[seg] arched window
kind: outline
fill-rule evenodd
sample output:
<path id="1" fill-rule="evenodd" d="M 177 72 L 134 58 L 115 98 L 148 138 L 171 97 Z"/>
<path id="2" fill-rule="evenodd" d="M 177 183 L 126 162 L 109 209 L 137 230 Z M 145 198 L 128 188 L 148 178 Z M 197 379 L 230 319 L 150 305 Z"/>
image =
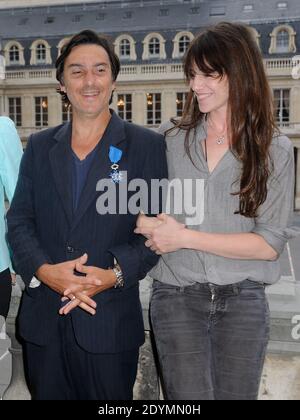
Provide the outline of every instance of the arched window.
<path id="1" fill-rule="evenodd" d="M 190 44 L 194 37 L 194 35 L 190 32 L 186 31 L 182 32 L 182 31 L 176 34 L 173 40 L 173 49 L 172 58 L 176 59 L 180 58 L 184 57 L 183 56 L 186 52 Z"/>
<path id="2" fill-rule="evenodd" d="M 142 58 L 143 60 L 147 60 L 153 58 L 166 59 L 165 42 L 166 42 L 162 35 L 158 33 L 150 33 L 144 38 L 143 43 L 143 53 Z"/>
<path id="3" fill-rule="evenodd" d="M 9 63 L 12 64 L 19 64 L 20 58 L 20 53 L 19 49 L 17 45 L 13 45 L 9 50 Z"/>
<path id="4" fill-rule="evenodd" d="M 180 55 L 184 55 L 188 48 L 191 41 L 189 37 L 186 35 L 179 37 L 179 53 Z"/>
<path id="5" fill-rule="evenodd" d="M 24 49 L 20 43 L 16 41 L 12 40 L 14 41 L 10 41 L 5 45 L 4 50 L 4 54 L 6 65 L 16 65 L 20 66 L 21 65 L 25 65 L 24 56 Z"/>
<path id="6" fill-rule="evenodd" d="M 46 40 L 40 39 L 35 40 L 30 47 L 31 53 L 30 65 L 37 65 L 52 64 L 51 51 L 51 47 Z"/>
<path id="7" fill-rule="evenodd" d="M 290 36 L 287 30 L 283 29 L 278 32 L 276 38 L 276 51 L 279 52 L 289 52 L 289 40 Z"/>
<path id="8" fill-rule="evenodd" d="M 38 63 L 42 63 L 46 62 L 46 48 L 44 44 L 38 44 L 36 48 L 36 62 Z"/>
<path id="9" fill-rule="evenodd" d="M 269 51 L 270 54 L 283 53 L 295 53 L 297 49 L 296 48 L 296 44 L 295 39 L 296 33 L 292 26 L 285 24 L 286 25 L 281 25 L 274 28 L 271 34 L 270 33 L 271 41 Z"/>
<path id="10" fill-rule="evenodd" d="M 154 37 L 150 39 L 149 44 L 149 56 L 151 57 L 155 56 L 159 56 L 160 54 L 160 42 L 158 38 Z"/>
<path id="11" fill-rule="evenodd" d="M 130 42 L 128 39 L 123 39 L 120 41 L 119 54 L 120 58 L 130 58 L 131 53 Z"/>
<path id="12" fill-rule="evenodd" d="M 131 35 L 127 34 L 121 34 L 121 35 L 117 37 L 114 43 L 115 48 L 115 52 L 119 57 L 122 60 L 136 60 L 137 58 L 135 48 L 135 41 Z"/>

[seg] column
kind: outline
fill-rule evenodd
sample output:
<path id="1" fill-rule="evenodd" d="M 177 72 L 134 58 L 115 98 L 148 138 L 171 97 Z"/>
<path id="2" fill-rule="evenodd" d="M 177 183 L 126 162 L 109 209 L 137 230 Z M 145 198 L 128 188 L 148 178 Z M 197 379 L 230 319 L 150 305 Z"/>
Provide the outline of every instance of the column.
<path id="1" fill-rule="evenodd" d="M 291 123 L 298 124 L 300 124 L 300 109 L 299 105 L 300 99 L 300 87 L 296 86 L 293 86 L 291 90 L 290 103 L 290 119 Z"/>
<path id="2" fill-rule="evenodd" d="M 22 98 L 22 127 L 25 129 L 30 129 L 27 131 L 32 131 L 33 133 L 35 126 L 35 111 L 34 96 L 28 95 L 24 95 Z"/>
<path id="3" fill-rule="evenodd" d="M 117 103 L 118 93 L 119 93 L 116 89 L 113 93 L 112 103 L 110 105 L 110 109 L 114 110 L 116 113 L 117 115 L 118 113 Z"/>
<path id="4" fill-rule="evenodd" d="M 176 115 L 176 93 L 175 89 L 173 90 L 168 90 L 163 92 L 162 97 L 162 122 L 164 122 L 170 120 L 170 118 L 174 118 Z"/>
<path id="5" fill-rule="evenodd" d="M 53 93 L 55 94 L 49 94 L 48 97 L 48 123 L 49 127 L 53 127 L 58 125 L 62 123 L 62 103 L 61 96 L 57 93 Z"/>
<path id="6" fill-rule="evenodd" d="M 142 125 L 146 125 L 147 121 L 146 120 L 146 92 L 142 91 L 143 92 L 133 92 L 132 95 L 132 111 L 133 121 L 135 124 Z"/>
<path id="7" fill-rule="evenodd" d="M 5 96 L 4 89 L 0 89 L 0 115 L 5 115 Z M 0 81 L 0 87 L 1 85 L 1 79 Z"/>
<path id="8" fill-rule="evenodd" d="M 297 149 L 297 156 L 296 165 L 297 163 L 296 172 L 296 197 L 295 204 L 296 210 L 300 210 L 300 146 L 298 146 Z"/>

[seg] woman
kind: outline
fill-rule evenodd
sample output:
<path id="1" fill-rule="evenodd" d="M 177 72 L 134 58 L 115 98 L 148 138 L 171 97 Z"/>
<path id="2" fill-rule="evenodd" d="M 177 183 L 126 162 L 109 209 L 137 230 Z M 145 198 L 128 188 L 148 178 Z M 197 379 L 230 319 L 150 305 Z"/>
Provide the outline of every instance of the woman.
<path id="1" fill-rule="evenodd" d="M 11 295 L 12 281 L 15 281 L 15 275 L 13 271 L 10 259 L 9 251 L 5 236 L 6 235 L 5 212 L 5 199 L 4 192 L 10 203 L 14 193 L 19 170 L 19 166 L 22 155 L 22 146 L 13 121 L 6 117 L 0 117 L 0 319 L 5 319 L 8 313 Z M 0 331 L 2 327 L 0 324 Z"/>
<path id="2" fill-rule="evenodd" d="M 150 274 L 154 279 L 151 307 L 151 318 L 162 371 L 166 397 L 172 399 L 256 399 L 269 336 L 269 312 L 264 285 L 276 282 L 280 276 L 278 259 L 287 241 L 298 232 L 292 227 L 294 184 L 294 156 L 291 142 L 277 132 L 273 116 L 272 99 L 259 50 L 248 28 L 239 24 L 221 23 L 196 36 L 185 57 L 184 72 L 191 88 L 182 118 L 166 125 L 161 130 L 166 133 L 170 179 L 204 179 L 204 220 L 200 226 L 185 226 L 184 217 L 160 215 L 155 220 L 140 215 L 136 232 L 148 237 L 146 245 L 163 256 Z"/>

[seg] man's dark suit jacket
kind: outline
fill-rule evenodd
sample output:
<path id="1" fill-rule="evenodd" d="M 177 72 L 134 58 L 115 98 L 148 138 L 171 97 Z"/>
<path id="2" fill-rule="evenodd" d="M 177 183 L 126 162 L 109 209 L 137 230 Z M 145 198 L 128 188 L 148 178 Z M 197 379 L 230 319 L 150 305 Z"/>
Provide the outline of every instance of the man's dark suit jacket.
<path id="1" fill-rule="evenodd" d="M 77 343 L 85 350 L 95 353 L 112 353 L 130 350 L 139 347 L 144 341 L 143 319 L 139 297 L 139 282 L 156 263 L 159 257 L 144 245 L 145 238 L 133 233 L 138 215 L 126 214 L 115 214 L 99 215 L 96 210 L 96 201 L 101 193 L 96 191 L 96 184 L 100 179 L 109 178 L 112 164 L 109 159 L 109 147 L 112 145 L 122 150 L 123 154 L 119 163 L 119 171 L 127 171 L 128 180 L 142 178 L 150 185 L 151 179 L 160 179 L 167 178 L 167 168 L 164 137 L 154 132 L 125 122 L 112 112 L 112 118 L 105 132 L 92 165 L 75 214 L 72 207 L 72 158 L 70 142 L 72 129 L 70 123 L 35 134 L 30 137 L 21 165 L 16 191 L 8 215 L 8 239 L 12 249 L 15 267 L 24 280 L 26 287 L 22 301 L 19 318 L 20 335 L 27 341 L 39 345 L 45 345 L 55 339 L 61 304 L 61 296 L 43 284 L 36 288 L 29 288 L 30 281 L 39 267 L 45 263 L 58 263 L 74 259 L 87 252 L 89 258 L 87 265 L 105 268 L 113 267 L 115 257 L 122 268 L 126 285 L 121 289 L 110 289 L 93 297 L 97 303 L 97 312 L 94 317 L 77 307 L 71 314 Z"/>

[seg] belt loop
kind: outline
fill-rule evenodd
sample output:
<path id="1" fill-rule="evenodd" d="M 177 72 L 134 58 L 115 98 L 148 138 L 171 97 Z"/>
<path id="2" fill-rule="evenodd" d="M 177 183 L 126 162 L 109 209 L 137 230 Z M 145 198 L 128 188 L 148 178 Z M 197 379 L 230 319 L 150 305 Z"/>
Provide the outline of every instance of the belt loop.
<path id="1" fill-rule="evenodd" d="M 233 291 L 235 295 L 238 295 L 240 292 L 240 288 L 238 284 L 234 284 L 233 287 Z"/>
<path id="2" fill-rule="evenodd" d="M 209 288 L 211 295 L 211 300 L 214 301 L 216 296 L 216 289 L 214 284 L 210 283 L 208 283 Z"/>

